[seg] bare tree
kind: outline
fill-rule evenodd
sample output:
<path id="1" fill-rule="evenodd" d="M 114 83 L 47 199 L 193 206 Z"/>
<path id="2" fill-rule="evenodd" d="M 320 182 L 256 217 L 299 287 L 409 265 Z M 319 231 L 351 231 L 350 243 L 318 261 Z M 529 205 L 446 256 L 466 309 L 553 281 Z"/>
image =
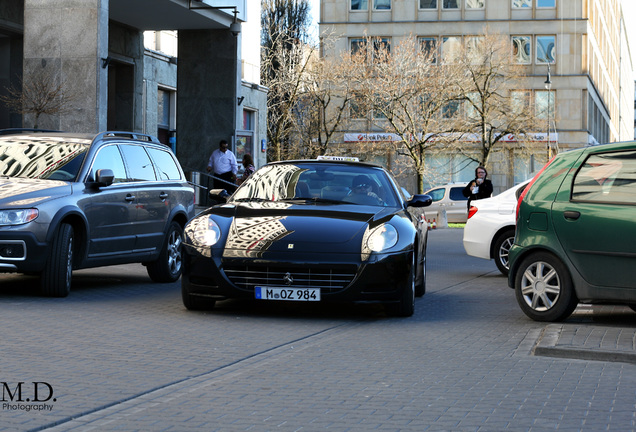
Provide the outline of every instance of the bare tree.
<path id="1" fill-rule="evenodd" d="M 369 111 L 375 127 L 396 135 L 397 139 L 391 142 L 397 154 L 405 157 L 410 167 L 417 174 L 417 192 L 422 193 L 424 189 L 424 180 L 427 167 L 426 155 L 433 149 L 443 149 L 448 147 L 449 138 L 455 130 L 455 124 L 444 119 L 443 111 L 450 101 L 461 99 L 463 94 L 457 91 L 456 83 L 463 79 L 461 71 L 456 65 L 439 64 L 436 51 L 426 49 L 416 37 L 408 37 L 395 47 L 390 47 L 377 38 L 367 38 L 366 49 L 352 56 L 354 63 L 364 61 L 367 65 L 365 73 L 361 75 L 358 87 Z"/>
<path id="2" fill-rule="evenodd" d="M 465 76 L 454 84 L 454 92 L 462 94 L 463 112 L 455 117 L 454 129 L 462 131 L 464 137 L 470 137 L 475 139 L 463 141 L 462 145 L 456 147 L 458 151 L 482 165 L 487 165 L 493 153 L 509 145 L 504 138 L 508 136 L 514 136 L 516 140 L 514 146 L 531 151 L 530 133 L 537 130 L 537 122 L 528 91 L 523 91 L 527 86 L 523 65 L 517 63 L 512 54 L 512 48 L 509 37 L 490 33 L 487 29 L 483 35 L 466 38 L 460 49 L 448 60 L 463 70 Z M 476 142 L 478 147 L 467 145 L 467 141 Z"/>
<path id="3" fill-rule="evenodd" d="M 346 52 L 334 57 L 324 58 L 315 58 L 304 75 L 301 99 L 299 109 L 295 118 L 298 133 L 303 148 L 308 149 L 304 156 L 313 158 L 327 153 L 335 138 L 346 129 L 350 119 L 348 115 L 350 104 L 357 94 L 357 85 L 361 64 L 351 59 L 348 52 Z M 322 43 L 323 49 L 334 41 L 331 37 L 323 35 Z"/>
<path id="4" fill-rule="evenodd" d="M 295 126 L 293 118 L 302 94 L 302 80 L 315 48 L 308 43 L 308 26 L 310 21 L 308 0 L 262 0 L 262 34 L 261 75 L 265 86 L 269 87 L 268 98 L 268 124 L 267 133 L 270 151 L 269 160 L 282 160 L 293 147 L 292 137 Z"/>
<path id="5" fill-rule="evenodd" d="M 0 96 L 0 102 L 4 103 L 10 111 L 20 114 L 24 116 L 33 115 L 33 128 L 38 128 L 40 119 L 44 115 L 58 115 L 66 113 L 71 109 L 70 104 L 75 98 L 69 86 L 56 74 L 50 68 L 42 67 L 36 69 L 20 79 L 17 87 L 14 86 L 7 88 L 8 95 Z"/>

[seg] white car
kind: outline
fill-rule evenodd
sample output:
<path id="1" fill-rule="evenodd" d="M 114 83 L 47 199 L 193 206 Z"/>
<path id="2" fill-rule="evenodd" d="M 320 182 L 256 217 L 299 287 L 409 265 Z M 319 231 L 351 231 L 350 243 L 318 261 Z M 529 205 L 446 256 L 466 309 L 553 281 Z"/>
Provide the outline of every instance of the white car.
<path id="1" fill-rule="evenodd" d="M 446 212 L 447 223 L 465 223 L 467 216 L 467 198 L 463 194 L 463 190 L 467 183 L 451 183 L 432 188 L 424 193 L 432 197 L 433 202 L 430 206 L 426 208 L 426 215 L 427 219 L 438 218 L 442 211 Z"/>
<path id="2" fill-rule="evenodd" d="M 509 270 L 508 253 L 514 241 L 515 231 L 515 217 L 518 198 L 530 180 L 526 180 L 494 197 L 472 201 L 468 214 L 468 218 L 464 229 L 463 242 L 464 249 L 468 255 L 486 259 L 495 259 L 495 263 L 502 274 L 507 275 Z"/>

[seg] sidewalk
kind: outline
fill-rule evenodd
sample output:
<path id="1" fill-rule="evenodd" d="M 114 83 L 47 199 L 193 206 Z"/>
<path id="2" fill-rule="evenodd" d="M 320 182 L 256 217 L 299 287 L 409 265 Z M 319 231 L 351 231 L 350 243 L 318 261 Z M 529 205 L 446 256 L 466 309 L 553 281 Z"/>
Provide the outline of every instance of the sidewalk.
<path id="1" fill-rule="evenodd" d="M 605 323 L 583 322 L 569 322 L 548 324 L 544 329 L 534 348 L 534 355 L 563 358 L 572 358 L 584 360 L 612 361 L 636 364 L 636 329 L 634 325 L 636 318 L 636 314 L 630 323 Z M 585 309 L 594 309 L 602 314 L 604 309 L 609 313 L 611 309 L 617 309 L 621 306 L 598 306 L 580 305 L 578 310 Z"/>

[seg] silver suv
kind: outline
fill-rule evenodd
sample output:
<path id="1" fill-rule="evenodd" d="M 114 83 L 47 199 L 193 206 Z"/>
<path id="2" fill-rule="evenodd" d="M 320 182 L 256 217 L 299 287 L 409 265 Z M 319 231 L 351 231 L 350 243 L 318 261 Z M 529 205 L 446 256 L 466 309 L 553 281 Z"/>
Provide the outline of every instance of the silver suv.
<path id="1" fill-rule="evenodd" d="M 433 199 L 433 203 L 426 210 L 426 217 L 431 219 L 438 216 L 444 209 L 446 213 L 447 222 L 452 223 L 466 223 L 467 219 L 467 199 L 462 192 L 467 183 L 451 183 L 433 188 L 424 193 L 428 195 Z"/>
<path id="2" fill-rule="evenodd" d="M 170 149 L 151 136 L 124 132 L 106 132 L 98 134 L 80 134 L 40 132 L 19 133 L 9 130 L 0 132 L 0 272 L 14 272 L 40 275 L 40 291 L 45 296 L 64 297 L 70 292 L 72 270 L 76 269 L 137 262 L 144 264 L 151 279 L 156 282 L 173 282 L 181 276 L 181 247 L 184 225 L 194 214 L 194 190 L 188 183 L 176 158 Z"/>

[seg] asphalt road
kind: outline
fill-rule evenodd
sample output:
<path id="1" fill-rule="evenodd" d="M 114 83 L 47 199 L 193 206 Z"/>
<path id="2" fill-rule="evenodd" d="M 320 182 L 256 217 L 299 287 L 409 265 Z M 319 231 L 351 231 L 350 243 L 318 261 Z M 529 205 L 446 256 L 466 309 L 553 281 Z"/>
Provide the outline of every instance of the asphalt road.
<path id="1" fill-rule="evenodd" d="M 625 307 L 581 307 L 563 324 L 533 323 L 522 314 L 494 263 L 465 256 L 461 243 L 462 230 L 446 229 L 429 233 L 427 295 L 417 300 L 415 316 L 405 319 L 387 317 L 382 307 L 371 305 L 273 304 L 243 301 L 222 302 L 213 313 L 185 311 L 180 299 L 179 284 L 152 284 L 141 265 L 128 265 L 74 272 L 71 296 L 64 299 L 39 298 L 34 291 L 35 278 L 16 275 L 0 275 L 0 373 L 4 401 L 0 401 L 0 431 L 44 430 L 49 431 L 202 431 L 320 431 L 399 431 L 636 431 L 636 366 L 630 357 L 605 356 L 589 345 L 597 338 L 600 345 L 631 337 L 636 333 L 636 313 Z M 589 350 L 559 350 L 566 341 L 553 335 L 567 335 Z"/>

